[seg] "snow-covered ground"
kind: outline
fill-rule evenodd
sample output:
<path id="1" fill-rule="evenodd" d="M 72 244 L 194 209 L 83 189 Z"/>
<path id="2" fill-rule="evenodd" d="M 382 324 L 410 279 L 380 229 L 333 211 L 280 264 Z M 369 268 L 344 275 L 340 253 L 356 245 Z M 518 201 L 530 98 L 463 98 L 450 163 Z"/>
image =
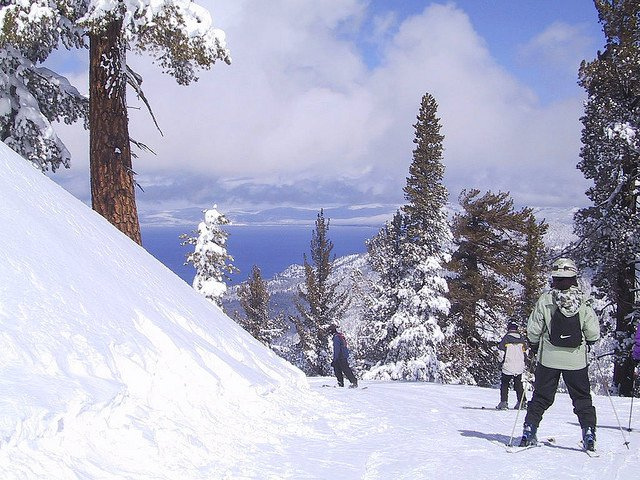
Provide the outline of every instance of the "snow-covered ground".
<path id="1" fill-rule="evenodd" d="M 508 440 L 518 413 L 465 408 L 496 405 L 498 390 L 433 384 L 362 382 L 366 389 L 341 389 L 321 386 L 336 383 L 332 378 L 306 379 L 302 374 L 269 351 L 137 245 L 0 143 L 0 479 L 351 479 L 528 478 L 636 478 L 640 455 L 640 418 L 633 419 L 633 432 L 624 432 L 631 445 L 626 448 L 607 397 L 597 396 L 601 458 L 593 459 L 577 449 L 579 429 L 567 398 L 561 394 L 541 425 L 540 437 L 555 437 L 557 444 L 510 455 L 501 444 Z M 613 398 L 625 428 L 631 399 Z"/>

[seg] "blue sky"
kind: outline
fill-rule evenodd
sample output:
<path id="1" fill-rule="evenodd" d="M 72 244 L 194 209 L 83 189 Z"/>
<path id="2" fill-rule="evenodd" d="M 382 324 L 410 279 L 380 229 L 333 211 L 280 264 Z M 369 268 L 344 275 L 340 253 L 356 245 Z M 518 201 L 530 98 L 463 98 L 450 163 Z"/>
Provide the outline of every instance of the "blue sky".
<path id="1" fill-rule="evenodd" d="M 574 167 L 579 159 L 580 118 L 584 93 L 576 83 L 579 61 L 593 58 L 604 41 L 591 0 L 464 0 L 453 2 L 366 0 L 208 0 L 195 2 L 208 7 L 216 27 L 224 29 L 233 60 L 231 66 L 220 64 L 201 74 L 199 83 L 181 88 L 146 58 L 129 57 L 130 64 L 144 77 L 144 86 L 165 135 L 159 136 L 145 111 L 131 109 L 131 136 L 151 146 L 157 155 L 142 154 L 134 166 L 144 191 L 137 194 L 142 216 L 160 212 L 166 217 L 218 204 L 221 210 L 232 214 L 276 207 L 320 208 L 382 205 L 390 211 L 403 202 L 402 190 L 411 160 L 413 128 L 421 97 L 427 91 L 436 97 L 445 139 L 445 182 L 453 204 L 463 188 L 510 191 L 518 205 L 569 207 L 586 205 L 586 182 Z M 51 176 L 84 201 L 88 200 L 87 134 L 81 128 L 61 126 L 61 134 L 74 156 L 71 170 Z M 86 83 L 86 52 L 56 55 L 49 64 L 82 89 Z"/>

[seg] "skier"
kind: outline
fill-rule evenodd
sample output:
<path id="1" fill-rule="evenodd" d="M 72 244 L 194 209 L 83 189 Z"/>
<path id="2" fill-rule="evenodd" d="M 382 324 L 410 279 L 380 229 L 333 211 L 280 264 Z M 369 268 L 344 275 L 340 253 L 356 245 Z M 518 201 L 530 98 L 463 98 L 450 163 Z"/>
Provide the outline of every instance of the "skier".
<path id="1" fill-rule="evenodd" d="M 344 375 L 351 383 L 350 388 L 357 388 L 358 382 L 348 363 L 349 351 L 346 340 L 343 334 L 337 331 L 337 326 L 332 324 L 328 328 L 328 332 L 333 334 L 333 360 L 331 364 L 340 387 L 344 387 Z"/>
<path id="2" fill-rule="evenodd" d="M 632 357 L 635 362 L 640 362 L 640 324 L 639 322 L 635 335 L 635 341 L 632 352 Z"/>
<path id="3" fill-rule="evenodd" d="M 502 367 L 500 393 L 500 401 L 495 409 L 504 410 L 508 409 L 508 394 L 511 381 L 513 381 L 514 389 L 516 391 L 517 401 L 513 409 L 518 409 L 523 405 L 526 400 L 522 383 L 522 374 L 525 369 L 524 353 L 526 348 L 526 341 L 518 331 L 518 323 L 512 318 L 507 325 L 507 333 L 502 339 L 498 345 L 499 349 L 504 352 L 504 357 Z"/>
<path id="4" fill-rule="evenodd" d="M 576 265 L 571 259 L 561 258 L 552 263 L 552 273 L 551 291 L 542 294 L 528 320 L 527 333 L 532 349 L 537 355 L 537 363 L 533 396 L 528 405 L 520 446 L 523 447 L 535 444 L 537 440 L 536 433 L 543 414 L 553 403 L 560 376 L 564 379 L 582 430 L 582 439 L 585 450 L 594 451 L 596 438 L 596 411 L 591 398 L 587 356 L 591 346 L 601 337 L 598 319 L 588 299 L 578 287 Z"/>

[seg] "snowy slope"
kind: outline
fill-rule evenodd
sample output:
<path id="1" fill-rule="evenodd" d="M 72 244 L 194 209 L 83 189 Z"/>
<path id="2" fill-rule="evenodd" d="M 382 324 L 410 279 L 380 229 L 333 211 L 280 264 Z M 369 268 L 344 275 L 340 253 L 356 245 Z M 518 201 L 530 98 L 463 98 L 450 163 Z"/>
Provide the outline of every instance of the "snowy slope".
<path id="1" fill-rule="evenodd" d="M 101 478 L 146 475 L 162 478 L 210 478 L 235 461 L 250 431 L 252 444 L 270 440 L 264 437 L 288 411 L 279 412 L 284 397 L 292 409 L 310 394 L 303 374 L 272 354 L 136 244 L 0 143 L 0 250 L 2 254 L 0 274 L 0 478 Z"/>

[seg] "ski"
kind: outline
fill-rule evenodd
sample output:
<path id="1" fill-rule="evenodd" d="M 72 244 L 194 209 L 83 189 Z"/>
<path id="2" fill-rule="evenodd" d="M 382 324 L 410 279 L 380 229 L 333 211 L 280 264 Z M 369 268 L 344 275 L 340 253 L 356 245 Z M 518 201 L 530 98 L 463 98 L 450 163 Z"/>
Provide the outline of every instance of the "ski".
<path id="1" fill-rule="evenodd" d="M 510 409 L 498 409 L 494 407 L 478 406 L 462 406 L 463 409 L 477 410 L 498 411 L 514 411 Z"/>
<path id="2" fill-rule="evenodd" d="M 358 389 L 363 390 L 368 388 L 368 386 L 356 387 L 339 387 L 336 385 L 322 384 L 321 387 L 326 387 L 341 388 L 345 388 Z"/>
<path id="3" fill-rule="evenodd" d="M 584 445 L 582 441 L 579 441 L 578 444 L 580 446 L 581 450 L 585 452 L 589 457 L 593 458 L 597 458 L 601 455 L 598 454 L 600 453 L 595 450 L 588 450 L 584 448 Z"/>
<path id="4" fill-rule="evenodd" d="M 552 446 L 555 444 L 555 438 L 551 437 L 540 441 L 534 444 L 522 447 L 518 445 L 512 445 L 500 443 L 505 448 L 508 453 L 519 453 L 533 448 L 545 446 L 545 445 Z"/>

